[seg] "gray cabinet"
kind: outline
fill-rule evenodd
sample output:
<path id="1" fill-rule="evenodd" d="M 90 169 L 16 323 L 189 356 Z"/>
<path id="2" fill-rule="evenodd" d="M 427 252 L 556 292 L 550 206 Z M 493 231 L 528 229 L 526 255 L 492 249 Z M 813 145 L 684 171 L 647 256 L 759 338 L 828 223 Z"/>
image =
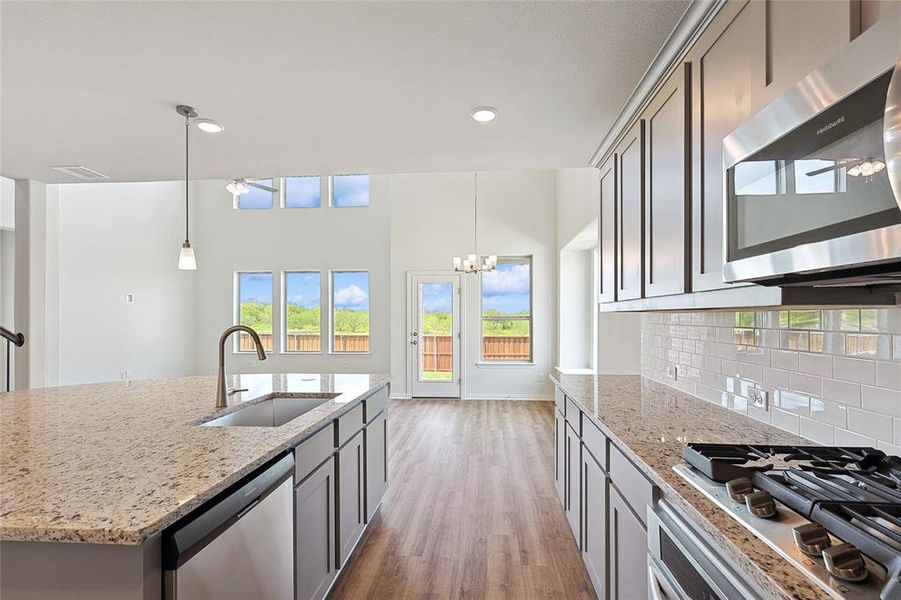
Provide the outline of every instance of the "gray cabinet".
<path id="1" fill-rule="evenodd" d="M 645 190 L 644 283 L 646 297 L 685 293 L 689 288 L 689 239 L 690 179 L 689 130 L 690 66 L 683 64 L 671 75 L 644 112 L 645 130 Z"/>
<path id="2" fill-rule="evenodd" d="M 364 429 L 366 486 L 365 487 L 366 523 L 370 521 L 379 505 L 387 487 L 387 420 L 385 412 L 381 413 L 369 421 Z"/>
<path id="3" fill-rule="evenodd" d="M 578 546 L 581 546 L 581 442 L 578 434 L 568 422 L 565 427 L 565 499 L 564 508 L 567 519 Z"/>
<path id="4" fill-rule="evenodd" d="M 325 462 L 310 474 L 295 489 L 295 520 L 296 600 L 317 600 L 324 597 L 337 572 L 335 551 L 335 531 L 336 521 L 334 517 L 335 499 L 335 465 L 333 457 L 329 457 Z"/>
<path id="5" fill-rule="evenodd" d="M 562 506 L 566 507 L 565 485 L 566 479 L 565 475 L 566 467 L 566 442 L 565 419 L 561 412 L 554 410 L 555 420 L 555 484 Z"/>
<path id="6" fill-rule="evenodd" d="M 599 238 L 600 259 L 599 264 L 599 302 L 612 302 L 616 300 L 616 293 L 617 201 L 617 183 L 616 176 L 617 154 L 612 154 L 601 166 L 599 171 L 600 181 Z"/>
<path id="7" fill-rule="evenodd" d="M 692 289 L 696 291 L 728 287 L 723 281 L 724 194 L 723 138 L 754 113 L 753 97 L 763 88 L 765 76 L 764 53 L 764 3 L 727 3 L 690 52 L 687 58 L 691 65 L 692 87 Z"/>
<path id="8" fill-rule="evenodd" d="M 642 523 L 636 516 L 614 486 L 610 486 L 609 501 L 609 595 L 611 599 L 631 600 L 648 598 L 647 580 L 647 533 Z"/>
<path id="9" fill-rule="evenodd" d="M 616 300 L 628 300 L 642 298 L 644 294 L 643 264 L 644 256 L 644 120 L 639 120 L 629 131 L 616 150 L 618 168 L 617 172 L 618 196 L 617 208 L 616 255 Z"/>
<path id="10" fill-rule="evenodd" d="M 342 568 L 364 529 L 363 478 L 363 433 L 361 429 L 336 453 L 337 459 L 337 532 L 338 544 L 336 556 L 337 565 Z"/>
<path id="11" fill-rule="evenodd" d="M 605 471 L 588 450 L 587 446 L 583 444 L 581 461 L 582 465 L 582 556 L 598 597 L 602 599 L 606 597 L 607 555 L 607 508 L 608 480 Z"/>

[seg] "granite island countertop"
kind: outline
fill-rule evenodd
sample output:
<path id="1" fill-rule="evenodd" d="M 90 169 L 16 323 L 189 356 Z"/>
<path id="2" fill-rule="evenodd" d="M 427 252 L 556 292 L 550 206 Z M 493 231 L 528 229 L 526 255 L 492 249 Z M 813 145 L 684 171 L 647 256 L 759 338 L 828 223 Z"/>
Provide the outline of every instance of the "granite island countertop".
<path id="1" fill-rule="evenodd" d="M 268 461 L 292 447 L 387 383 L 391 377 L 381 374 L 248 374 L 231 376 L 230 388 L 248 388 L 230 398 L 228 408 L 215 409 L 216 378 L 211 376 L 119 382 L 26 390 L 0 394 L 0 540 L 138 545 Z M 279 427 L 206 427 L 197 424 L 271 397 L 311 397 L 335 395 L 316 408 Z"/>
<path id="2" fill-rule="evenodd" d="M 709 536 L 732 562 L 737 565 L 771 597 L 805 600 L 823 599 L 829 597 L 782 557 L 709 500 L 673 471 L 673 466 L 684 463 L 683 454 L 687 442 L 782 444 L 813 444 L 807 440 L 714 404 L 704 401 L 640 376 L 603 376 L 579 374 L 563 374 L 558 372 L 550 376 L 631 460 L 660 488 L 662 495 L 675 508 Z"/>

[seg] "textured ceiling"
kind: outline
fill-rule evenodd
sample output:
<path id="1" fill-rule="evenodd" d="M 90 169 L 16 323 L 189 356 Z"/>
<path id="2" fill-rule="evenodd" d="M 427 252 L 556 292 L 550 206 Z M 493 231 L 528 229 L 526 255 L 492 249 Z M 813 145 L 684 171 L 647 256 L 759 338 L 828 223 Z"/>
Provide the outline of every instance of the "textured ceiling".
<path id="1" fill-rule="evenodd" d="M 173 105 L 191 103 L 204 116 L 222 121 L 228 129 L 222 135 L 193 134 L 192 179 L 317 173 L 427 171 L 583 166 L 685 9 L 687 1 L 642 1 L 590 2 L 301 2 L 3 2 L 0 74 L 0 175 L 50 181 L 74 181 L 49 169 L 54 165 L 85 165 L 120 181 L 166 180 L 183 177 L 183 125 Z M 473 106 L 498 106 L 501 115 L 494 123 L 479 126 L 468 117 Z"/>

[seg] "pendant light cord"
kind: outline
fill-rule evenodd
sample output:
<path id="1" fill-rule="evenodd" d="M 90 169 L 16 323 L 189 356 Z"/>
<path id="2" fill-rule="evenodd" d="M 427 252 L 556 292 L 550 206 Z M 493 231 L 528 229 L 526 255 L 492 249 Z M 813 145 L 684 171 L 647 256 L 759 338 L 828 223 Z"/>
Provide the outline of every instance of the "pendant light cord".
<path id="1" fill-rule="evenodd" d="M 186 234 L 185 238 L 185 242 L 189 242 L 189 183 L 189 135 L 190 119 L 186 116 L 185 129 L 185 218 L 185 230 Z"/>
<path id="2" fill-rule="evenodd" d="M 474 252 L 476 255 L 476 260 L 479 261 L 478 250 L 478 198 L 477 187 L 478 171 L 474 171 Z"/>

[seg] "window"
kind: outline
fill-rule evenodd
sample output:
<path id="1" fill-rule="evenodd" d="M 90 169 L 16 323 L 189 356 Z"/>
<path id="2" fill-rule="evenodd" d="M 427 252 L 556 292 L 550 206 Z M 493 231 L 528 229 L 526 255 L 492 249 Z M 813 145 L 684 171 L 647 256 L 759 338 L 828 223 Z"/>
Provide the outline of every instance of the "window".
<path id="1" fill-rule="evenodd" d="M 332 177 L 332 207 L 365 207 L 370 205 L 370 179 L 369 175 L 341 175 Z"/>
<path id="2" fill-rule="evenodd" d="M 284 339 L 283 348 L 285 352 L 321 352 L 320 272 L 284 272 Z"/>
<path id="3" fill-rule="evenodd" d="M 509 257 L 499 258 L 496 270 L 481 274 L 482 336 L 482 361 L 530 362 L 532 358 L 532 286 L 531 257 Z"/>
<path id="4" fill-rule="evenodd" d="M 334 271 L 331 275 L 331 296 L 332 312 L 331 327 L 332 333 L 331 350 L 336 353 L 351 352 L 369 352 L 370 348 L 369 334 L 370 330 L 369 277 L 368 271 Z"/>
<path id="5" fill-rule="evenodd" d="M 273 205 L 273 193 L 248 185 L 249 191 L 245 194 L 238 196 L 234 196 L 234 207 L 240 209 L 271 209 Z M 256 179 L 254 182 L 270 187 L 274 187 L 272 178 L 267 179 Z"/>
<path id="6" fill-rule="evenodd" d="M 237 304 L 236 317 L 239 324 L 246 325 L 252 328 L 260 335 L 264 348 L 271 352 L 273 347 L 272 340 L 273 320 L 272 305 L 273 293 L 272 272 L 243 272 L 236 275 L 236 289 Z M 238 352 L 255 352 L 255 346 L 250 336 L 241 331 L 238 337 L 237 348 Z"/>
<path id="7" fill-rule="evenodd" d="M 299 177 L 287 177 L 284 181 L 284 206 L 287 208 L 318 208 L 321 204 L 321 197 L 320 176 L 301 176 Z"/>
<path id="8" fill-rule="evenodd" d="M 831 193 L 844 192 L 845 170 L 840 163 L 830 160 L 812 159 L 794 160 L 794 180 L 796 193 L 801 194 Z"/>

